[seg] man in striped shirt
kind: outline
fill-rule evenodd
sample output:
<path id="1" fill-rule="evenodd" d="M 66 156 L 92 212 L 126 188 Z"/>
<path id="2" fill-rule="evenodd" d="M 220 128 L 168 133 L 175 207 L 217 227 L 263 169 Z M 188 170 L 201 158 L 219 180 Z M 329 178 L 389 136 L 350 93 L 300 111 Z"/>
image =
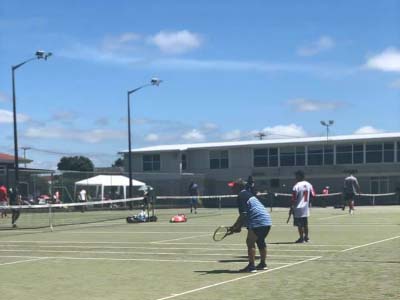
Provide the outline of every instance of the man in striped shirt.
<path id="1" fill-rule="evenodd" d="M 293 214 L 294 226 L 298 227 L 299 238 L 295 243 L 303 243 L 309 241 L 308 218 L 310 214 L 310 210 L 309 209 L 311 196 L 315 198 L 315 192 L 311 184 L 305 180 L 305 175 L 303 171 L 300 170 L 295 173 L 296 183 L 293 188 L 292 192 L 292 196 L 291 211 Z"/>
<path id="2" fill-rule="evenodd" d="M 235 181 L 228 184 L 232 189 L 233 193 L 238 194 L 237 200 L 239 215 L 235 223 L 232 227 L 232 232 L 240 232 L 242 226 L 246 226 L 248 230 L 246 241 L 248 252 L 248 265 L 239 271 L 242 272 L 257 272 L 257 270 L 262 270 L 267 269 L 266 259 L 267 253 L 266 243 L 265 240 L 270 230 L 272 224 L 271 217 L 263 205 L 250 191 L 246 189 L 246 182 L 241 179 Z M 260 256 L 260 263 L 255 267 L 256 243 L 259 250 Z"/>

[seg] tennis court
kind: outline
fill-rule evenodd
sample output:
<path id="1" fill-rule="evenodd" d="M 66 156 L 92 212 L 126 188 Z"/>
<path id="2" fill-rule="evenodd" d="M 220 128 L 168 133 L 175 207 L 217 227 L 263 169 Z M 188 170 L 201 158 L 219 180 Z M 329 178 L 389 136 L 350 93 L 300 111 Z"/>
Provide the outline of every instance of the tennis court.
<path id="1" fill-rule="evenodd" d="M 123 219 L 91 224 L 56 227 L 52 233 L 49 229 L 11 230 L 0 231 L 0 262 L 1 298 L 17 300 L 36 299 L 141 299 L 152 300 L 175 299 L 331 299 L 400 299 L 400 206 L 378 206 L 373 207 L 359 207 L 352 216 L 338 209 L 328 208 L 312 208 L 310 222 L 310 244 L 292 244 L 298 238 L 296 228 L 286 223 L 288 209 L 274 208 L 272 215 L 274 225 L 268 238 L 268 270 L 251 273 L 237 273 L 246 263 L 245 230 L 216 243 L 212 239 L 213 230 L 220 225 L 230 225 L 237 216 L 237 209 L 224 209 L 216 213 L 209 213 L 201 209 L 197 215 L 188 215 L 188 223 L 172 224 L 167 221 L 176 211 L 164 210 L 156 223 L 127 224 Z"/>

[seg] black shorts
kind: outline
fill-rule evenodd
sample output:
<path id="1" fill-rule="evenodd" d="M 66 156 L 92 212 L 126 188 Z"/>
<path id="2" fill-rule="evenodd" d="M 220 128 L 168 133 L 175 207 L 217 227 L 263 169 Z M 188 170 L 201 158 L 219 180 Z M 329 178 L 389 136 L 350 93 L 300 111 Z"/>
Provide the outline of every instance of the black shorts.
<path id="1" fill-rule="evenodd" d="M 344 200 L 347 201 L 354 200 L 355 196 L 355 193 L 349 192 L 348 192 L 344 194 Z"/>
<path id="2" fill-rule="evenodd" d="M 257 240 L 256 243 L 259 249 L 262 249 L 266 248 L 266 244 L 265 240 L 270 230 L 271 226 L 265 226 L 261 227 L 257 227 L 252 229 L 256 235 L 257 236 Z"/>
<path id="3" fill-rule="evenodd" d="M 294 222 L 293 225 L 297 227 L 304 227 L 308 225 L 308 217 L 302 217 L 298 218 L 294 218 Z"/>

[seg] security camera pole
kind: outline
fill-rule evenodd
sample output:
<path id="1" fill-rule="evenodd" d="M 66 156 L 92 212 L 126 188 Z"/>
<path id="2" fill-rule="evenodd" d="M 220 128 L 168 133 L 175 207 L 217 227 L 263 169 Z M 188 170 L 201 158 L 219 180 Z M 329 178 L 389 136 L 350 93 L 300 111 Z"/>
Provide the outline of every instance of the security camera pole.
<path id="1" fill-rule="evenodd" d="M 133 198 L 133 192 L 132 188 L 133 188 L 132 182 L 133 178 L 132 173 L 132 162 L 131 141 L 131 128 L 130 99 L 130 95 L 145 87 L 150 86 L 159 86 L 159 84 L 163 81 L 157 78 L 152 78 L 150 82 L 150 83 L 141 86 L 135 89 L 131 90 L 127 92 L 128 112 L 128 163 L 129 183 L 129 198 Z"/>
<path id="2" fill-rule="evenodd" d="M 15 81 L 15 70 L 27 63 L 33 60 L 39 59 L 43 59 L 45 60 L 53 54 L 50 52 L 40 51 L 35 52 L 35 57 L 29 58 L 31 59 L 26 60 L 21 63 L 14 66 L 12 66 L 12 86 L 13 108 L 13 119 L 14 141 L 14 163 L 15 177 L 14 188 L 16 191 L 19 186 L 19 168 L 18 147 L 17 124 L 16 102 Z"/>

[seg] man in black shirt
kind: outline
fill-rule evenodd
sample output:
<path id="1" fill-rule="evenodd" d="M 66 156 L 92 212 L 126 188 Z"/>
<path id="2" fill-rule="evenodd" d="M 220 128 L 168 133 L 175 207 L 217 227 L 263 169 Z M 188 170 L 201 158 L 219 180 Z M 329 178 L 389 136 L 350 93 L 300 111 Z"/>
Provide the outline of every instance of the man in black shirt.
<path id="1" fill-rule="evenodd" d="M 20 201 L 18 193 L 18 190 L 15 188 L 10 188 L 9 193 L 9 198 L 10 204 L 11 206 L 15 206 L 20 205 Z M 20 209 L 18 208 L 13 207 L 11 210 L 12 214 L 12 227 L 15 228 L 17 227 L 16 222 L 20 215 Z"/>

